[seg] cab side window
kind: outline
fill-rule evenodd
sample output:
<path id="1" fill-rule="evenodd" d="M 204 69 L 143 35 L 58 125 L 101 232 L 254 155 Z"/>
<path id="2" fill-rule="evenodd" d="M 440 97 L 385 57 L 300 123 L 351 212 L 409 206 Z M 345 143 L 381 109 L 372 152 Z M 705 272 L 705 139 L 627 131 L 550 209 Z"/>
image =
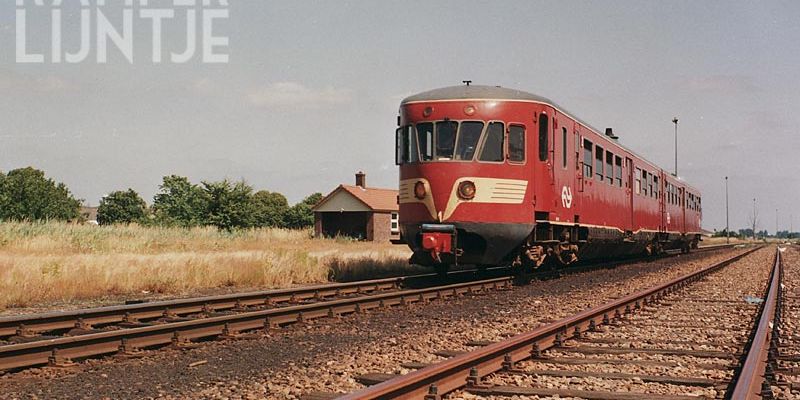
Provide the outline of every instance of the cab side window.
<path id="1" fill-rule="evenodd" d="M 525 127 L 517 125 L 512 125 L 509 127 L 508 150 L 509 161 L 514 162 L 525 162 Z"/>

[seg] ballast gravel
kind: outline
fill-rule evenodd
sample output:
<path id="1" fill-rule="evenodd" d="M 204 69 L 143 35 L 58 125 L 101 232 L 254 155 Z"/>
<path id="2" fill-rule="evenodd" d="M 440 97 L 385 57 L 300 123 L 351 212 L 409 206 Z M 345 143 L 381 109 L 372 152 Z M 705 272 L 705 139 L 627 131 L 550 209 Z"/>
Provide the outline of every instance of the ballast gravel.
<path id="1" fill-rule="evenodd" d="M 442 350 L 468 351 L 476 348 L 465 345 L 470 341 L 497 341 L 685 274 L 730 257 L 745 250 L 735 249 L 688 255 L 575 274 L 512 289 L 464 296 L 446 300 L 376 311 L 334 319 L 322 319 L 283 328 L 256 339 L 201 343 L 199 348 L 185 351 L 171 350 L 150 351 L 141 359 L 103 359 L 87 361 L 68 371 L 38 369 L 0 376 L 0 399 L 263 399 L 297 399 L 314 392 L 343 393 L 364 387 L 355 378 L 370 373 L 408 373 L 400 364 L 411 362 L 429 363 L 445 359 L 433 353 Z M 772 252 L 765 249 L 755 253 L 762 258 Z M 191 368 L 198 361 L 206 362 Z"/>

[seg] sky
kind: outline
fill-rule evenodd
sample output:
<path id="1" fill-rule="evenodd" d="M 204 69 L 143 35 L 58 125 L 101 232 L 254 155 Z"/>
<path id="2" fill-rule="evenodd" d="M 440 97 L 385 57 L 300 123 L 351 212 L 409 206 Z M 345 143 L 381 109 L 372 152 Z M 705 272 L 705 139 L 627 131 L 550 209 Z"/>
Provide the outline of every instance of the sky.
<path id="1" fill-rule="evenodd" d="M 33 0 L 3 1 L 0 5 L 0 172 L 29 165 L 45 170 L 48 176 L 66 183 L 76 196 L 95 206 L 104 194 L 131 187 L 150 202 L 163 176 L 177 173 L 194 180 L 244 179 L 256 188 L 284 193 L 292 203 L 315 191 L 327 193 L 341 183 L 351 183 L 357 170 L 366 171 L 368 186 L 395 187 L 397 183 L 393 141 L 398 107 L 402 98 L 428 89 L 459 84 L 464 80 L 519 89 L 551 98 L 576 116 L 599 128 L 612 127 L 622 143 L 670 172 L 674 167 L 674 117 L 678 116 L 678 174 L 703 192 L 705 229 L 725 227 L 725 176 L 729 176 L 730 228 L 747 227 L 755 197 L 760 229 L 774 232 L 777 212 L 779 230 L 800 229 L 800 178 L 798 174 L 800 83 L 800 2 L 794 1 L 502 1 L 230 1 L 230 5 L 174 6 L 172 1 L 150 0 L 147 7 L 110 0 L 98 7 L 97 0 L 65 1 L 63 5 L 37 5 Z M 181 53 L 188 45 L 189 10 L 196 12 L 198 22 L 207 10 L 227 10 L 227 17 L 211 19 L 211 37 L 227 37 L 227 44 L 213 47 L 211 53 L 225 55 L 227 62 L 207 63 L 201 55 L 203 23 L 195 23 L 197 49 L 186 63 L 172 62 L 168 53 Z M 123 34 L 124 9 L 133 10 L 131 60 L 110 41 L 106 62 L 99 62 L 99 13 Z M 71 54 L 80 48 L 82 9 L 89 13 L 89 56 L 79 63 L 55 62 L 51 54 L 55 43 Z M 176 17 L 162 22 L 162 61 L 153 62 L 153 21 L 139 17 L 141 9 L 170 9 Z M 25 10 L 25 54 L 43 53 L 42 63 L 18 62 L 20 10 Z M 62 13 L 58 40 L 53 39 L 53 9 Z"/>

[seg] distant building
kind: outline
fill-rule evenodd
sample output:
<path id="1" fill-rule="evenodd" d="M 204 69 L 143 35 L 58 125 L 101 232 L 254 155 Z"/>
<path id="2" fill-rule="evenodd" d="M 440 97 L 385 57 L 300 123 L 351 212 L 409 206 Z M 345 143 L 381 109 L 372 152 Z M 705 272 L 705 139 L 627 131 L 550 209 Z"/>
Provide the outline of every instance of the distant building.
<path id="1" fill-rule="evenodd" d="M 85 221 L 89 224 L 97 225 L 98 223 L 97 219 L 98 207 L 82 206 L 80 209 L 80 213 L 81 219 Z"/>
<path id="2" fill-rule="evenodd" d="M 368 241 L 385 241 L 396 240 L 400 238 L 397 201 L 398 191 L 393 189 L 373 188 L 366 186 L 366 175 L 362 172 L 357 172 L 355 186 L 341 184 L 323 199 L 313 208 L 315 220 L 315 236 L 322 237 L 345 236 Z"/>

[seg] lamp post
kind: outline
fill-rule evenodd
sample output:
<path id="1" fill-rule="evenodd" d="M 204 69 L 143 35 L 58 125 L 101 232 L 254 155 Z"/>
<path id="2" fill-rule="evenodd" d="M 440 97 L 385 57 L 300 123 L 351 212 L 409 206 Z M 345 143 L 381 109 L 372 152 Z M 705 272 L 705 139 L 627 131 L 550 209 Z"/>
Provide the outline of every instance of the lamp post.
<path id="1" fill-rule="evenodd" d="M 675 127 L 675 163 L 674 176 L 678 176 L 677 170 L 678 160 L 677 162 L 678 156 L 678 138 L 677 134 L 678 124 L 679 119 L 675 116 L 672 121 L 674 123 Z"/>
<path id="2" fill-rule="evenodd" d="M 726 243 L 730 244 L 729 218 L 729 212 L 728 191 L 728 178 L 729 177 L 725 176 L 725 190 L 726 218 Z"/>

